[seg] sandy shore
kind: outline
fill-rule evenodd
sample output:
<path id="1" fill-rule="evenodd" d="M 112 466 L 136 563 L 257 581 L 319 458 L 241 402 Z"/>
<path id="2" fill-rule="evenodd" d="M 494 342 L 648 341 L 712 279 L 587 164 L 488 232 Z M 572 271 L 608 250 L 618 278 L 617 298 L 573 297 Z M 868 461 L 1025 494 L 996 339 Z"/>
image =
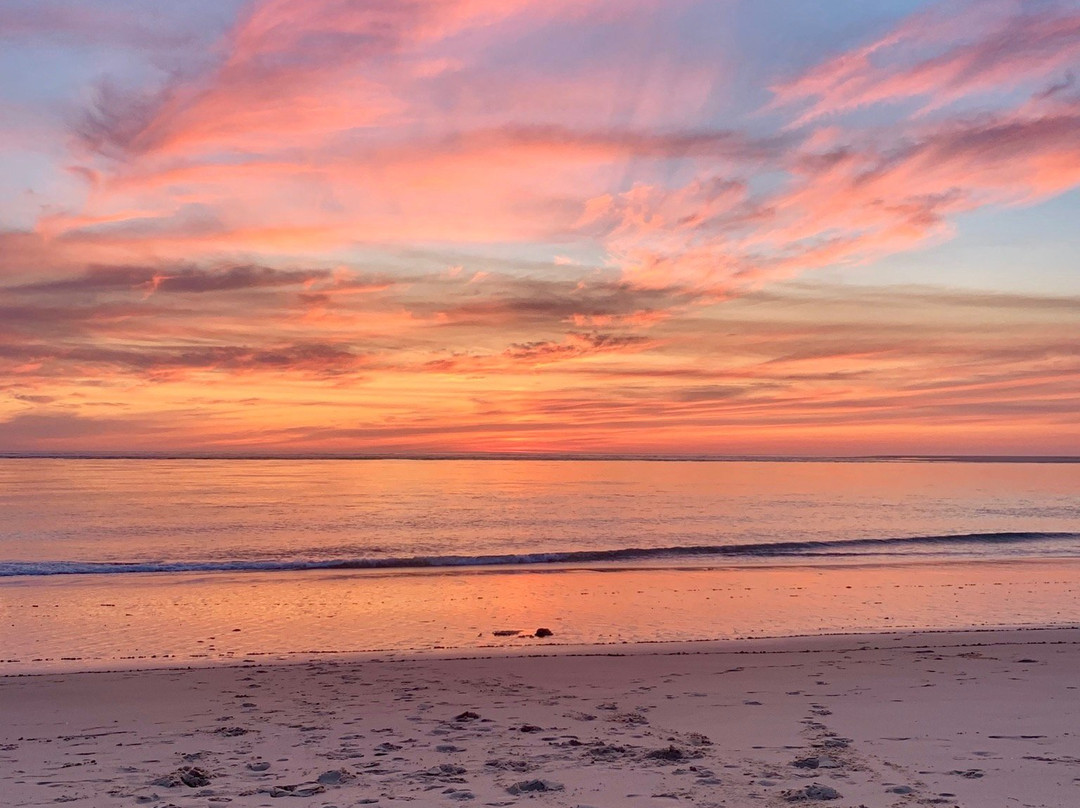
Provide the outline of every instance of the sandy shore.
<path id="1" fill-rule="evenodd" d="M 877 806 L 954 805 L 975 807 L 1080 806 L 1080 629 L 846 636 L 716 643 L 560 649 L 547 656 L 388 657 L 291 665 L 29 676 L 0 678 L 0 804 L 6 807 L 69 803 L 81 806 L 237 806 L 477 805 L 622 806 Z"/>

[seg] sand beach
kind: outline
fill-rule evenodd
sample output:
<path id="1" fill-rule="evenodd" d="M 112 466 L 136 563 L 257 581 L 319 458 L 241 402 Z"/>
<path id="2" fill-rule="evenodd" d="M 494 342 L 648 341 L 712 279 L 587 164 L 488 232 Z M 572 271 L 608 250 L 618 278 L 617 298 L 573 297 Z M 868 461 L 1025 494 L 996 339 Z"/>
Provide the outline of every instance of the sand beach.
<path id="1" fill-rule="evenodd" d="M 1080 628 L 874 634 L 692 643 L 378 655 L 291 664 L 8 676 L 0 679 L 0 799 L 4 806 L 249 806 L 472 805 L 497 806 L 776 806 L 818 804 L 841 808 L 939 805 L 978 808 L 1056 808 L 1080 804 Z"/>

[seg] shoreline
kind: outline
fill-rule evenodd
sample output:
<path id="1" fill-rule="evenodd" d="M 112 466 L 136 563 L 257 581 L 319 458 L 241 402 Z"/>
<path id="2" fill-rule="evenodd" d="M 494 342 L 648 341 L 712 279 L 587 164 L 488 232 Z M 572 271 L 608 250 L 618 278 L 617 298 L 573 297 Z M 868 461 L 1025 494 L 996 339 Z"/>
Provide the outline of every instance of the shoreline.
<path id="1" fill-rule="evenodd" d="M 520 575 L 586 572 L 610 573 L 625 572 L 735 572 L 781 570 L 829 571 L 839 570 L 976 565 L 1022 566 L 1053 562 L 1080 563 L 1080 554 L 1019 555 L 1014 557 L 949 554 L 826 553 L 818 555 L 754 555 L 726 557 L 719 553 L 713 561 L 703 561 L 693 554 L 682 560 L 677 554 L 657 556 L 666 563 L 651 559 L 525 561 L 510 563 L 408 564 L 400 566 L 348 566 L 337 563 L 273 567 L 178 567 L 174 569 L 122 569 L 127 562 L 119 562 L 117 570 L 0 574 L 0 586 L 38 586 L 51 583 L 92 583 L 120 575 L 126 580 L 145 576 L 161 582 L 180 582 L 184 580 L 244 579 L 248 576 L 275 576 L 314 575 L 366 578 L 392 578 Z M 942 537 L 901 537 L 899 541 L 919 542 L 929 538 L 966 539 L 967 535 L 950 535 Z M 1030 535 L 1049 538 L 1080 537 L 1075 533 L 1030 533 Z M 85 562 L 6 562 L 10 564 L 80 564 Z M 849 541 L 855 543 L 893 540 L 854 539 Z M 538 555 L 557 555 L 563 551 L 550 551 Z M 136 567 L 142 562 L 129 562 Z"/>
<path id="2" fill-rule="evenodd" d="M 598 646 L 622 651 L 636 644 L 700 643 L 906 631 L 1072 626 L 1080 617 L 1080 559 L 1023 559 L 958 560 L 948 563 L 849 565 L 642 568 L 542 570 L 544 574 L 522 574 L 516 570 L 447 576 L 423 573 L 392 576 L 364 571 L 257 572 L 173 575 L 130 574 L 119 585 L 108 576 L 56 576 L 39 585 L 22 578 L 0 583 L 0 675 L 92 670 L 259 664 L 378 655 L 495 653 Z M 541 641 L 530 636 L 540 626 L 555 634 Z"/>
<path id="3" fill-rule="evenodd" d="M 291 660 L 288 655 L 250 654 L 244 659 L 214 659 L 176 665 L 47 670 L 19 672 L 0 671 L 0 680 L 51 677 L 91 676 L 105 674 L 188 672 L 229 669 L 302 667 L 315 663 L 339 666 L 398 663 L 413 660 L 453 663 L 473 660 L 571 658 L 605 658 L 651 656 L 657 657 L 773 654 L 794 652 L 814 653 L 816 649 L 805 647 L 820 641 L 879 642 L 900 636 L 914 638 L 946 637 L 955 638 L 949 647 L 986 647 L 985 643 L 959 641 L 972 635 L 1040 634 L 1059 632 L 1075 633 L 1080 645 L 1080 621 L 1071 623 L 1053 624 L 974 626 L 962 628 L 921 628 L 902 626 L 880 631 L 833 632 L 692 639 L 672 641 L 650 640 L 582 644 L 545 641 L 535 646 L 485 645 L 455 648 L 377 649 L 349 651 L 295 651 Z M 1008 643 L 1039 645 L 1047 641 Z M 888 645 L 893 648 L 905 649 L 917 646 Z"/>
<path id="4" fill-rule="evenodd" d="M 917 805 L 1058 808 L 1080 798 L 1080 692 L 1074 676 L 1080 664 L 1080 627 L 911 631 L 632 645 L 470 651 L 184 668 L 0 676 L 0 792 L 12 808 L 58 802 L 82 806 L 274 806 L 282 796 L 312 806 L 514 804 L 533 798 L 548 806 L 715 806 L 819 804 L 846 808 Z"/>

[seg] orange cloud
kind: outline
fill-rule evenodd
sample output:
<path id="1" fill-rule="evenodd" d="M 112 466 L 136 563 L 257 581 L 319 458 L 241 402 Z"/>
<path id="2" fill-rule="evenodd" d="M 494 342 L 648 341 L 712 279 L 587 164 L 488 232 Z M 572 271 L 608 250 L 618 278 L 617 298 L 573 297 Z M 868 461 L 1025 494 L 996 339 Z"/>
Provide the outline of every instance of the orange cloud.
<path id="1" fill-rule="evenodd" d="M 139 447 L 444 450 L 505 449 L 727 451 L 862 446 L 867 451 L 951 445 L 975 447 L 1008 428 L 994 446 L 1076 446 L 1076 300 L 1064 296 L 984 296 L 958 291 L 825 289 L 792 281 L 812 269 L 857 265 L 951 238 L 963 213 L 1037 203 L 1080 186 L 1080 97 L 1064 71 L 1080 57 L 1080 18 L 1062 4 L 942 3 L 860 46 L 763 87 L 739 70 L 738 54 L 639 53 L 661 21 L 680 34 L 693 17 L 674 19 L 683 3 L 467 0 L 361 3 L 340 0 L 262 0 L 248 4 L 227 34 L 186 61 L 182 40 L 136 20 L 118 28 L 87 15 L 83 47 L 96 36 L 137 55 L 142 31 L 155 62 L 142 76 L 79 87 L 85 107 L 66 133 L 53 131 L 49 149 L 72 134 L 59 174 L 84 190 L 35 208 L 35 232 L 0 232 L 0 445 L 89 448 L 123 438 L 122 422 L 139 431 Z M 70 44 L 78 28 L 40 10 L 16 15 L 19 30 Z"/>

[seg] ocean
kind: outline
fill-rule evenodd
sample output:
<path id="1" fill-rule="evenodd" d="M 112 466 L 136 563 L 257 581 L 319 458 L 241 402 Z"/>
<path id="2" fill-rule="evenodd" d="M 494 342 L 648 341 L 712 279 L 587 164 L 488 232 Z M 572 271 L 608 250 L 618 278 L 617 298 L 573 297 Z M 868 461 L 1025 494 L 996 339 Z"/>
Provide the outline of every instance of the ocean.
<path id="1" fill-rule="evenodd" d="M 551 628 L 549 643 L 621 643 L 814 633 L 1009 625 L 1070 625 L 1080 620 L 1076 593 L 1080 567 L 1080 463 L 897 461 L 428 460 L 86 459 L 0 459 L 0 672 L 95 668 L 136 664 L 201 664 L 362 652 L 536 645 L 535 628 Z"/>

